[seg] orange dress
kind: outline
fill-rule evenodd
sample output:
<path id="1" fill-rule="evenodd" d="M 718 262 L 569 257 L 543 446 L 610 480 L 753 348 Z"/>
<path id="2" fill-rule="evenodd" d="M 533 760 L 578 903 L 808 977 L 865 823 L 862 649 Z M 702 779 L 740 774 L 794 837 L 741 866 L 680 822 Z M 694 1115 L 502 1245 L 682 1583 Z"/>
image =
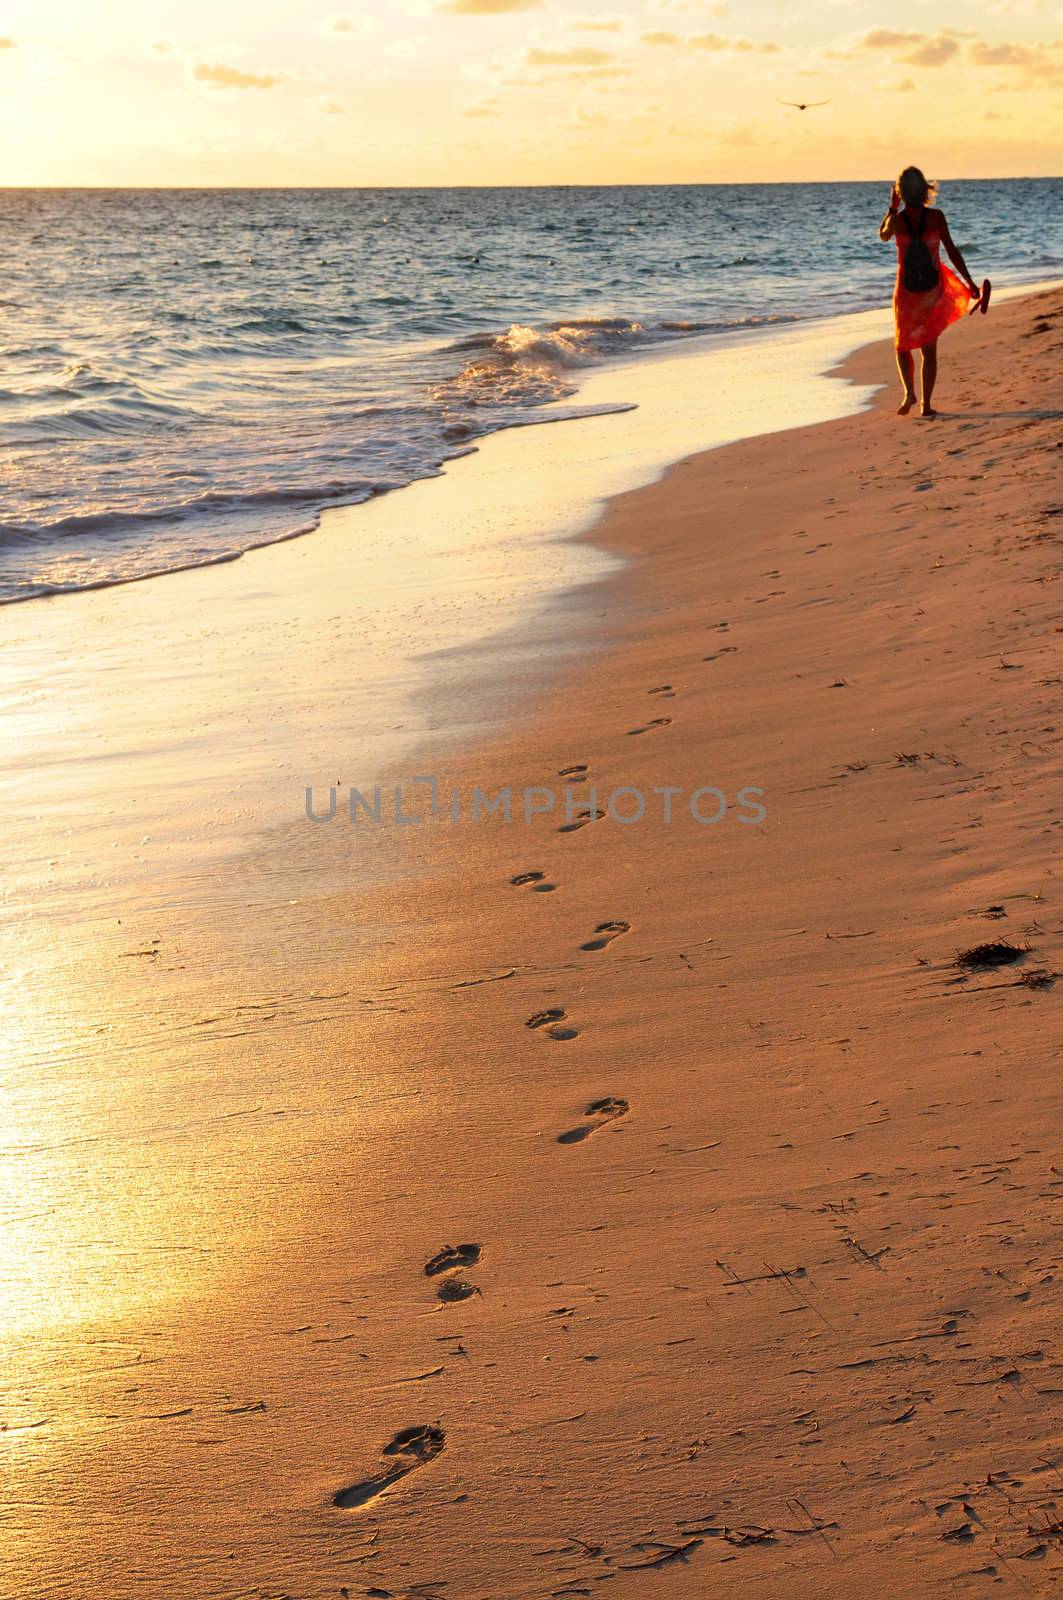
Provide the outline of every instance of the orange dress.
<path id="1" fill-rule="evenodd" d="M 905 287 L 903 279 L 904 262 L 911 236 L 903 222 L 898 221 L 894 235 L 898 253 L 898 268 L 893 300 L 895 324 L 895 345 L 898 350 L 906 351 L 923 347 L 936 341 L 946 328 L 969 311 L 972 299 L 968 286 L 940 258 L 941 231 L 938 211 L 927 210 L 922 234 L 933 260 L 939 269 L 939 282 L 933 289 L 916 294 Z"/>

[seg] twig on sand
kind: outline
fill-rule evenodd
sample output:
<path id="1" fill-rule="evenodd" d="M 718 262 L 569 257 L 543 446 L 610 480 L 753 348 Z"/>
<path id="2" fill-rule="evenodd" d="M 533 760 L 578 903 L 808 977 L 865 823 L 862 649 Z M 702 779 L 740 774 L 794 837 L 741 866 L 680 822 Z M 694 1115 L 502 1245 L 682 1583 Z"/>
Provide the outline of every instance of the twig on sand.
<path id="1" fill-rule="evenodd" d="M 800 1305 L 810 1310 L 833 1332 L 838 1331 L 830 1320 L 811 1300 L 804 1292 L 797 1288 L 793 1281 L 795 1277 L 803 1278 L 807 1275 L 803 1266 L 792 1270 L 774 1268 L 771 1263 L 765 1262 L 770 1275 L 780 1278 L 784 1281 L 785 1285 Z"/>
<path id="2" fill-rule="evenodd" d="M 908 1335 L 900 1335 L 884 1340 L 872 1342 L 871 1348 L 881 1348 L 900 1343 L 919 1342 L 928 1339 L 954 1337 L 958 1331 L 958 1320 L 954 1317 L 948 1317 L 939 1329 Z"/>
<path id="3" fill-rule="evenodd" d="M 740 1279 L 734 1271 L 734 1269 L 720 1259 L 716 1258 L 715 1264 L 725 1276 L 725 1281 L 728 1285 L 735 1286 L 745 1286 L 745 1280 Z M 747 1286 L 747 1294 L 751 1295 L 751 1291 Z M 706 1304 L 710 1303 L 706 1299 Z"/>
<path id="4" fill-rule="evenodd" d="M 885 1246 L 874 1252 L 867 1251 L 854 1236 L 845 1236 L 844 1242 L 853 1249 L 866 1261 L 878 1270 L 882 1270 L 878 1258 L 889 1251 L 890 1246 Z"/>
<path id="5" fill-rule="evenodd" d="M 644 1560 L 633 1562 L 616 1562 L 618 1570 L 640 1570 L 660 1567 L 675 1561 L 684 1560 L 689 1553 L 700 1546 L 703 1541 L 696 1536 L 679 1545 L 658 1545 L 658 1554 Z"/>
<path id="6" fill-rule="evenodd" d="M 767 1272 L 743 1278 L 733 1277 L 732 1282 L 742 1285 L 757 1282 L 780 1280 L 789 1280 L 793 1277 L 805 1277 L 805 1269 L 802 1265 L 791 1269 L 771 1268 L 769 1263 L 764 1264 L 770 1268 Z"/>
<path id="7" fill-rule="evenodd" d="M 752 1545 L 775 1542 L 775 1534 L 773 1529 L 763 1527 L 759 1525 L 750 1524 L 735 1528 L 725 1528 L 723 1535 L 725 1541 L 740 1548 Z"/>
<path id="8" fill-rule="evenodd" d="M 1063 1518 L 1056 1517 L 1045 1522 L 1043 1526 L 1028 1525 L 1027 1532 L 1031 1535 L 1041 1538 L 1050 1537 L 1063 1538 Z"/>
<path id="9" fill-rule="evenodd" d="M 833 1557 L 837 1559 L 837 1554 L 823 1530 L 828 1526 L 837 1526 L 836 1522 L 825 1523 L 814 1517 L 802 1500 L 795 1496 L 791 1496 L 788 1503 L 797 1507 L 809 1521 L 812 1531 L 816 1532 L 826 1545 Z"/>
<path id="10" fill-rule="evenodd" d="M 590 1557 L 596 1557 L 600 1555 L 603 1547 L 599 1545 L 593 1545 L 574 1535 L 565 1535 L 571 1542 L 580 1547 L 585 1554 Z"/>

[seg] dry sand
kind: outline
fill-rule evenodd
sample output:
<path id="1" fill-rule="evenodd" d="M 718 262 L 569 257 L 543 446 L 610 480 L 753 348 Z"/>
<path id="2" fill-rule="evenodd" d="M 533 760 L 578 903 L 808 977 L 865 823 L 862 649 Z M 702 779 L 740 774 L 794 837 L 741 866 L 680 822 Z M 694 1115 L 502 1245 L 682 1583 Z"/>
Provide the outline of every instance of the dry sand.
<path id="1" fill-rule="evenodd" d="M 656 799 L 636 826 L 605 818 L 565 833 L 561 816 L 379 830 L 372 852 L 417 872 L 332 913 L 383 928 L 373 957 L 352 976 L 359 1014 L 286 1031 L 283 1050 L 317 1053 L 329 1131 L 307 1134 L 301 1187 L 271 1171 L 269 1117 L 278 1113 L 276 1037 L 232 1026 L 221 1059 L 234 1076 L 270 1066 L 275 1094 L 232 1159 L 259 1162 L 259 1224 L 282 1240 L 267 1273 L 185 1315 L 92 1392 L 98 1431 L 51 1480 L 75 1469 L 85 1581 L 26 1583 L 25 1595 L 236 1597 L 414 1596 L 452 1600 L 561 1596 L 912 1596 L 1053 1591 L 1063 1575 L 1058 1112 L 1061 921 L 1055 805 L 1060 765 L 1060 440 L 1063 292 L 1053 291 L 968 321 L 943 342 L 938 421 L 893 418 L 893 385 L 867 414 L 709 452 L 613 505 L 592 539 L 631 558 L 587 616 L 589 655 L 496 740 L 451 769 L 484 790 L 595 783 L 600 805 L 618 785 L 763 789 L 764 822 L 699 825 L 679 803 L 667 828 Z M 1014 963 L 967 971 L 957 952 L 1000 939 L 1023 948 Z M 101 1419 L 135 1414 L 140 1428 L 136 1474 Z M 891 357 L 878 345 L 854 358 L 853 376 L 872 382 Z M 371 1127 L 361 1123 L 356 1086 L 370 1072 L 379 1094 Z M 34 1510 L 57 1538 L 65 1514 L 38 1498 Z M 466 1298 L 441 1302 L 442 1283 L 467 1284 Z M 349 829 L 352 871 L 368 835 Z"/>

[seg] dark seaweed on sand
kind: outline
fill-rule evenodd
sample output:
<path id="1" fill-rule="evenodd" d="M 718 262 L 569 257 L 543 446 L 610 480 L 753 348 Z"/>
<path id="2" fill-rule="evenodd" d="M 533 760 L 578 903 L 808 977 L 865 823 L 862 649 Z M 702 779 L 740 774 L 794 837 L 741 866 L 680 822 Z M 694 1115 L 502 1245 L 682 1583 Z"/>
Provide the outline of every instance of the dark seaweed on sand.
<path id="1" fill-rule="evenodd" d="M 991 941 L 979 944 L 959 953 L 956 958 L 956 965 L 962 968 L 973 970 L 995 968 L 1011 964 L 1022 959 L 1028 950 L 1029 946 L 1018 946 L 1006 941 Z"/>

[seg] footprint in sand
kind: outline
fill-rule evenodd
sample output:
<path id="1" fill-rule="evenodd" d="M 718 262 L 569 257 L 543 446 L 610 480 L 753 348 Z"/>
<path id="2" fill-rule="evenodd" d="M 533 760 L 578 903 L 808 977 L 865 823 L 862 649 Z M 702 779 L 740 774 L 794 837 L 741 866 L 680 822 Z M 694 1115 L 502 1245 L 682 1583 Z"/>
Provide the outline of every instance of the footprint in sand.
<path id="1" fill-rule="evenodd" d="M 457 1274 L 480 1263 L 484 1248 L 476 1242 L 467 1242 L 456 1245 L 447 1244 L 424 1265 L 425 1276 L 433 1277 L 444 1275 L 437 1291 L 437 1299 L 444 1303 L 457 1303 L 477 1295 L 482 1295 L 482 1290 Z"/>
<path id="2" fill-rule="evenodd" d="M 332 1498 L 332 1504 L 341 1509 L 357 1509 L 369 1503 L 399 1480 L 437 1456 L 445 1447 L 445 1432 L 438 1422 L 425 1425 L 417 1425 L 401 1430 L 381 1451 L 382 1456 L 394 1459 L 389 1463 L 383 1463 L 378 1471 L 367 1478 L 337 1491 Z"/>
<path id="3" fill-rule="evenodd" d="M 651 695 L 669 697 L 674 697 L 675 693 L 672 685 L 668 684 L 664 684 L 651 688 L 646 692 Z"/>
<path id="4" fill-rule="evenodd" d="M 459 1303 L 477 1295 L 483 1296 L 483 1290 L 478 1286 L 458 1277 L 447 1277 L 442 1282 L 437 1291 L 437 1299 L 445 1304 Z"/>
<path id="5" fill-rule="evenodd" d="M 580 946 L 582 951 L 599 951 L 606 948 L 612 941 L 630 931 L 630 924 L 625 921 L 619 920 L 605 922 L 598 925 L 595 930 L 595 936 Z"/>
<path id="6" fill-rule="evenodd" d="M 605 817 L 606 813 L 598 808 L 593 808 L 576 813 L 573 821 L 560 825 L 557 831 L 564 833 L 570 833 Z"/>
<path id="7" fill-rule="evenodd" d="M 578 1037 L 578 1030 L 565 1023 L 566 1014 L 563 1008 L 554 1007 L 535 1014 L 525 1021 L 525 1026 L 532 1029 L 546 1028 L 548 1036 L 556 1040 L 568 1040 Z"/>
<path id="8" fill-rule="evenodd" d="M 587 764 L 576 764 L 559 770 L 558 775 L 572 782 L 584 781 L 588 776 L 589 772 L 589 768 Z"/>
<path id="9" fill-rule="evenodd" d="M 482 1246 L 477 1243 L 464 1243 L 456 1245 L 446 1245 L 424 1265 L 425 1276 L 435 1276 L 440 1274 L 464 1269 L 478 1264 L 482 1256 Z"/>
<path id="10" fill-rule="evenodd" d="M 627 1101 L 619 1097 L 607 1096 L 592 1102 L 587 1107 L 583 1115 L 589 1120 L 558 1135 L 556 1142 L 567 1145 L 581 1142 L 586 1139 L 593 1133 L 610 1122 L 626 1115 L 630 1108 Z"/>
<path id="11" fill-rule="evenodd" d="M 516 887 L 531 886 L 534 892 L 555 892 L 556 885 L 547 881 L 545 873 L 538 870 L 533 870 L 516 875 L 510 879 L 511 885 Z"/>
<path id="12" fill-rule="evenodd" d="M 657 728 L 667 726 L 671 724 L 672 719 L 667 717 L 653 719 L 643 726 L 632 729 L 627 731 L 628 736 L 634 736 L 639 735 Z"/>

